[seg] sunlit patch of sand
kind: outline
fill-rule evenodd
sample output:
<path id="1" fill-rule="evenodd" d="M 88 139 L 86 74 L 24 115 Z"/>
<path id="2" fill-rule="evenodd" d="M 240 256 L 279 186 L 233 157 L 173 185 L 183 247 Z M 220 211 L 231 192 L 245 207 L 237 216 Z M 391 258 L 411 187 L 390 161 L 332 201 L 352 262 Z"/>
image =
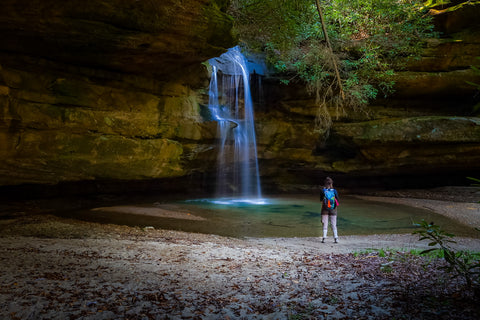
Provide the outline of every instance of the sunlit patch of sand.
<path id="1" fill-rule="evenodd" d="M 100 207 L 92 209 L 92 211 L 113 212 L 130 214 L 143 215 L 164 218 L 168 218 L 188 220 L 194 220 L 201 221 L 206 220 L 205 218 L 191 214 L 192 213 L 164 209 L 160 208 L 147 207 L 135 206 L 114 206 L 110 207 Z"/>

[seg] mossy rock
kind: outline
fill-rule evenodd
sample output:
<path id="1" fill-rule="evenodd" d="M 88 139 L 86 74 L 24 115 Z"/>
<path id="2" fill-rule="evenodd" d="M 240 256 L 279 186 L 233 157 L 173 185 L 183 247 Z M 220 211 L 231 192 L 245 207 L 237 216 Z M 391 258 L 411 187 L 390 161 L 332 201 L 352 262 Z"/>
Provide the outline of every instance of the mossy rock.
<path id="1" fill-rule="evenodd" d="M 432 143 L 480 143 L 480 118 L 468 117 L 452 117 L 431 116 L 427 117 L 420 117 L 378 120 L 356 123 L 335 124 L 332 130 L 332 139 L 349 141 L 354 144 L 360 146 L 375 144 L 400 143 L 415 143 L 419 144 Z"/>

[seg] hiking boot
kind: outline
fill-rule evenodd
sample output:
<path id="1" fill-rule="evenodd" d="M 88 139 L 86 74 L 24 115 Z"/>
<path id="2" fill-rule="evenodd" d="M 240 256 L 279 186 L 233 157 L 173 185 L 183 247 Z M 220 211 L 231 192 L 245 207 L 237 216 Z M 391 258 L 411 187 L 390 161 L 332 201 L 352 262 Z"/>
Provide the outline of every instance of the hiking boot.
<path id="1" fill-rule="evenodd" d="M 338 238 L 334 238 L 334 243 L 338 243 Z"/>
<path id="2" fill-rule="evenodd" d="M 325 238 L 322 238 L 321 243 L 325 243 Z"/>

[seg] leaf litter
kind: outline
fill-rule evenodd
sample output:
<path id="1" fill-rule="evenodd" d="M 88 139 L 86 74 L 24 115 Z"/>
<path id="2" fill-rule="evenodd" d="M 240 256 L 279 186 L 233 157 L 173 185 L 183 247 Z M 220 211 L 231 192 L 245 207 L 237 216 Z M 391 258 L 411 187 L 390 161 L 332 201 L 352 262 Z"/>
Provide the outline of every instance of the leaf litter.
<path id="1" fill-rule="evenodd" d="M 392 250 L 380 255 L 375 249 L 356 254 L 342 250 L 340 246 L 320 244 L 319 239 L 238 239 L 209 235 L 111 225 L 102 225 L 41 215 L 34 218 L 22 217 L 2 226 L 0 241 L 0 318 L 7 319 L 309 319 L 478 319 L 480 314 L 478 301 L 459 278 L 453 279 L 440 268 L 444 264 L 442 260 L 429 259 L 400 250 Z"/>

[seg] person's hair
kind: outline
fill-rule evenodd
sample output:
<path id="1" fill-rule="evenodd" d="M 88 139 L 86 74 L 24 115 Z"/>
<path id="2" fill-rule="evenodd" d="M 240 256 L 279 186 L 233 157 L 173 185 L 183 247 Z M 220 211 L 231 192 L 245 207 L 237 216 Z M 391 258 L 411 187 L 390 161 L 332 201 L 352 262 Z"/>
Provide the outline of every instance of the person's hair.
<path id="1" fill-rule="evenodd" d="M 324 186 L 327 187 L 333 187 L 333 180 L 329 177 L 327 177 L 324 181 Z"/>

